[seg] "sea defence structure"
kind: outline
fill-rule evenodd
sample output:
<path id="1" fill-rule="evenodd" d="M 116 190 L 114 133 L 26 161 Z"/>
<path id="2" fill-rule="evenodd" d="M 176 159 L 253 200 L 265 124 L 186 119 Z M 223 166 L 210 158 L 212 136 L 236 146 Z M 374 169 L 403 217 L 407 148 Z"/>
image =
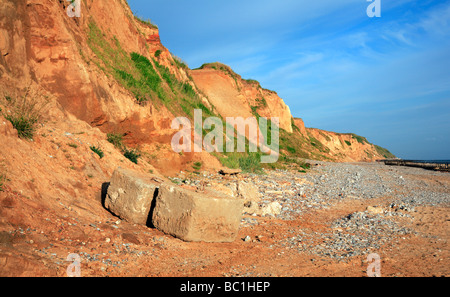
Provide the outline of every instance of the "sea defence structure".
<path id="1" fill-rule="evenodd" d="M 432 161 L 427 162 L 427 161 L 410 160 L 394 159 L 386 159 L 384 160 L 378 160 L 378 162 L 384 162 L 386 166 L 387 165 L 396 166 L 400 166 L 417 167 L 432 170 L 441 171 L 445 171 L 450 172 L 450 168 L 449 164 L 450 162 Z"/>

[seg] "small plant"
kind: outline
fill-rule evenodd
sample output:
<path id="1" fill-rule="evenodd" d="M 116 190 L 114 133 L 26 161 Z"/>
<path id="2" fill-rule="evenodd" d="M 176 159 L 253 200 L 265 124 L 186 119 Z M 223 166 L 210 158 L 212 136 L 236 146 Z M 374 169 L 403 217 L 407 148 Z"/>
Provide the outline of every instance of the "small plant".
<path id="1" fill-rule="evenodd" d="M 135 16 L 135 19 L 139 21 L 141 23 L 150 27 L 151 28 L 158 29 L 158 27 L 155 23 L 154 25 L 150 19 L 145 20 L 137 16 Z"/>
<path id="2" fill-rule="evenodd" d="M 287 145 L 287 149 L 289 153 L 294 154 L 296 153 L 296 149 L 292 147 L 288 146 Z"/>
<path id="3" fill-rule="evenodd" d="M 69 146 L 76 149 L 77 147 L 78 149 L 78 145 L 74 143 L 69 143 L 68 146 Z"/>
<path id="4" fill-rule="evenodd" d="M 89 148 L 100 157 L 101 160 L 104 156 L 104 152 L 98 147 L 92 146 Z"/>
<path id="5" fill-rule="evenodd" d="M 300 163 L 299 166 L 304 169 L 310 169 L 311 168 L 311 164 L 307 163 Z"/>
<path id="6" fill-rule="evenodd" d="M 351 146 L 351 142 L 350 142 L 346 140 L 345 143 L 349 146 Z"/>
<path id="7" fill-rule="evenodd" d="M 124 148 L 124 156 L 132 162 L 136 164 L 138 164 L 138 158 L 142 157 L 141 156 L 140 152 L 138 150 L 134 149 L 128 150 L 130 149 Z"/>
<path id="8" fill-rule="evenodd" d="M 119 149 L 123 149 L 124 146 L 123 141 L 123 134 L 115 133 L 108 133 L 107 136 L 107 141 L 114 145 L 115 147 Z"/>
<path id="9" fill-rule="evenodd" d="M 7 111 L 3 111 L 3 116 L 9 121 L 18 132 L 18 137 L 25 139 L 32 139 L 39 124 L 42 120 L 42 113 L 44 108 L 47 104 L 47 102 L 41 103 L 38 99 L 38 94 L 31 94 L 31 87 L 28 87 L 25 91 L 24 95 L 18 98 L 9 96 L 4 96 Z"/>
<path id="10" fill-rule="evenodd" d="M 199 170 L 200 170 L 203 164 L 201 163 L 203 162 L 194 162 L 194 164 L 192 166 L 193 170 L 194 168 L 194 173 L 199 174 L 200 174 Z"/>
<path id="11" fill-rule="evenodd" d="M 154 55 L 155 55 L 156 59 L 157 58 L 161 55 L 162 51 L 161 50 L 157 50 Z"/>

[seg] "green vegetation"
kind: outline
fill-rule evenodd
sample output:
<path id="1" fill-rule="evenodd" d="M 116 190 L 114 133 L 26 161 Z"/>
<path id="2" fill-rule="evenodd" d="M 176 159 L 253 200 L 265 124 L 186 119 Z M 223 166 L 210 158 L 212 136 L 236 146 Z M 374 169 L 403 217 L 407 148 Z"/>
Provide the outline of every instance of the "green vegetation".
<path id="1" fill-rule="evenodd" d="M 114 145 L 114 147 L 120 150 L 124 156 L 132 162 L 136 164 L 138 164 L 138 160 L 141 156 L 141 152 L 137 149 L 129 149 L 123 142 L 123 134 L 117 133 L 108 133 L 107 136 L 107 141 Z"/>
<path id="2" fill-rule="evenodd" d="M 19 138 L 28 139 L 32 139 L 39 125 L 43 120 L 42 115 L 47 104 L 46 98 L 35 93 L 31 95 L 31 90 L 29 86 L 25 91 L 24 95 L 18 98 L 19 97 L 4 96 L 3 102 L 7 110 L 8 111 L 0 111 L 3 115 L 13 126 L 17 130 Z M 39 96 L 46 100 L 43 101 L 39 101 Z"/>
<path id="3" fill-rule="evenodd" d="M 180 58 L 173 54 L 171 54 L 173 59 L 174 60 L 177 67 L 183 69 L 189 69 L 189 68 L 186 62 L 185 62 Z"/>
<path id="4" fill-rule="evenodd" d="M 168 68 L 162 65 L 157 61 L 153 59 L 149 59 L 137 53 L 128 54 L 124 51 L 116 38 L 108 40 L 93 21 L 89 25 L 88 44 L 96 56 L 92 61 L 108 75 L 113 76 L 117 81 L 134 95 L 138 104 L 145 105 L 149 100 L 158 109 L 161 105 L 165 105 L 173 114 L 185 114 L 189 117 L 193 117 L 192 110 L 201 104 L 201 100 L 190 84 L 178 81 Z M 187 68 L 186 64 L 176 57 L 172 55 L 174 60 L 178 67 L 183 68 Z M 155 53 L 155 56 L 159 56 L 161 52 L 160 50 Z"/>
<path id="5" fill-rule="evenodd" d="M 157 50 L 155 53 L 155 57 L 157 58 L 161 55 L 162 51 L 161 50 Z"/>
<path id="6" fill-rule="evenodd" d="M 134 16 L 136 20 L 140 22 L 140 23 L 150 27 L 151 28 L 158 29 L 158 26 L 157 25 L 152 23 L 150 19 L 144 20 L 137 16 Z"/>
<path id="7" fill-rule="evenodd" d="M 245 80 L 247 83 L 256 85 L 257 87 L 261 87 L 259 81 L 252 79 L 245 79 Z"/>
<path id="8" fill-rule="evenodd" d="M 358 142 L 359 143 L 363 144 L 365 143 L 369 143 L 367 139 L 366 138 L 352 133 L 351 136 L 352 134 L 352 138 L 356 139 Z"/>
<path id="9" fill-rule="evenodd" d="M 104 156 L 104 152 L 101 149 L 101 148 L 94 146 L 90 146 L 90 149 L 100 157 L 101 160 Z"/>
<path id="10" fill-rule="evenodd" d="M 350 142 L 346 140 L 345 139 L 345 143 L 349 146 L 351 146 L 351 142 Z"/>
<path id="11" fill-rule="evenodd" d="M 114 145 L 116 148 L 121 150 L 124 148 L 123 139 L 123 134 L 117 133 L 108 133 L 107 136 L 107 141 Z"/>
<path id="12" fill-rule="evenodd" d="M 140 152 L 136 149 L 132 149 L 124 148 L 124 156 L 132 162 L 136 164 L 138 164 L 138 158 L 142 157 L 141 156 Z"/>
<path id="13" fill-rule="evenodd" d="M 192 166 L 193 170 L 194 168 L 194 173 L 199 174 L 200 174 L 200 171 L 203 165 L 202 162 L 194 162 Z"/>
<path id="14" fill-rule="evenodd" d="M 240 153 L 234 152 L 232 153 L 227 153 L 221 157 L 219 159 L 224 166 L 235 169 L 240 168 L 244 172 L 258 173 L 262 173 L 261 158 L 261 153 L 257 152 L 258 153 Z"/>
<path id="15" fill-rule="evenodd" d="M 234 79 L 238 90 L 240 89 L 238 82 L 241 78 L 241 76 L 236 73 L 228 66 L 221 63 L 215 62 L 213 63 L 206 63 L 199 67 L 198 69 L 204 69 L 211 68 L 215 70 L 219 70 L 223 72 Z"/>
<path id="16" fill-rule="evenodd" d="M 383 156 L 387 159 L 391 159 L 395 158 L 395 155 L 394 155 L 388 150 L 384 148 L 377 145 L 374 145 L 375 148 L 378 153 Z"/>
<path id="17" fill-rule="evenodd" d="M 78 149 L 78 145 L 74 143 L 68 143 L 68 147 L 69 146 L 76 149 L 77 147 Z"/>

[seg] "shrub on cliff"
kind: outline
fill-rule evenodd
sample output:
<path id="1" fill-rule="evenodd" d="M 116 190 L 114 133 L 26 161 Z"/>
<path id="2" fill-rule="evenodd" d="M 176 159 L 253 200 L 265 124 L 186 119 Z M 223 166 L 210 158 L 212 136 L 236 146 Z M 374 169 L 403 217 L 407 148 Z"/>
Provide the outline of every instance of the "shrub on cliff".
<path id="1" fill-rule="evenodd" d="M 101 149 L 100 147 L 92 146 L 89 148 L 100 157 L 101 160 L 104 156 L 104 152 Z"/>
<path id="2" fill-rule="evenodd" d="M 18 132 L 18 137 L 25 139 L 32 139 L 39 125 L 42 121 L 42 115 L 47 103 L 44 97 L 35 92 L 32 92 L 31 87 L 28 87 L 25 91 L 23 96 L 4 96 L 3 101 L 5 108 L 2 112 L 4 117 L 9 121 Z"/>
<path id="3" fill-rule="evenodd" d="M 141 156 L 140 152 L 136 149 L 132 149 L 124 148 L 124 156 L 132 162 L 136 164 L 138 164 L 138 158 L 142 157 Z"/>
<path id="4" fill-rule="evenodd" d="M 121 150 L 122 150 L 124 146 L 123 141 L 123 135 L 118 133 L 108 133 L 107 136 L 107 141 L 114 145 L 117 148 Z"/>

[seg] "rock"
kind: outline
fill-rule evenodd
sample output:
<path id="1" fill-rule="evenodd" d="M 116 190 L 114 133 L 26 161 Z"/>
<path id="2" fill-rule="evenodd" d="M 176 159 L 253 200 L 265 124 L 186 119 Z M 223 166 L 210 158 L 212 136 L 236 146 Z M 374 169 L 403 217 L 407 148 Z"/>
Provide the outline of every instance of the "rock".
<path id="1" fill-rule="evenodd" d="M 371 213 L 374 214 L 382 214 L 384 212 L 382 208 L 380 207 L 378 207 L 368 206 L 366 210 Z"/>
<path id="2" fill-rule="evenodd" d="M 0 117 L 0 135 L 2 135 L 12 137 L 16 137 L 18 136 L 18 132 L 17 131 L 10 122 L 1 116 Z"/>
<path id="3" fill-rule="evenodd" d="M 231 187 L 218 183 L 212 183 L 209 187 L 208 185 L 209 190 L 216 191 L 218 191 L 222 193 L 231 197 L 235 197 L 236 196 L 235 192 Z"/>
<path id="4" fill-rule="evenodd" d="M 240 169 L 233 169 L 227 168 L 223 168 L 219 170 L 219 174 L 224 175 L 236 175 L 242 172 L 242 170 Z"/>
<path id="5" fill-rule="evenodd" d="M 156 189 L 158 188 L 159 184 L 154 181 L 151 175 L 142 175 L 119 167 L 113 174 L 107 193 L 105 201 L 105 207 L 122 219 L 132 223 L 146 225 L 148 218 L 152 202 L 154 198 Z"/>
<path id="6" fill-rule="evenodd" d="M 275 216 L 280 214 L 282 209 L 282 208 L 281 204 L 275 201 L 276 202 L 272 202 L 267 205 L 264 206 L 261 210 L 261 215 L 263 216 L 270 215 Z"/>
<path id="7" fill-rule="evenodd" d="M 243 241 L 247 242 L 251 241 L 251 237 L 247 235 L 243 240 Z"/>
<path id="8" fill-rule="evenodd" d="M 244 199 L 244 203 L 251 202 L 259 202 L 260 200 L 260 194 L 258 190 L 258 187 L 253 184 L 247 182 L 239 181 L 237 185 L 237 187 L 238 195 Z"/>
<path id="9" fill-rule="evenodd" d="M 237 235 L 242 216 L 243 200 L 230 197 L 218 192 L 213 193 L 209 192 L 204 193 L 196 192 L 182 188 L 167 184 L 162 184 L 158 192 L 156 199 L 156 203 L 152 218 L 153 225 L 162 232 L 169 234 L 185 241 L 222 242 L 230 242 L 234 241 Z"/>
<path id="10" fill-rule="evenodd" d="M 261 215 L 261 208 L 260 208 L 258 203 L 250 201 L 244 204 L 244 207 L 243 212 L 252 215 Z"/>
<path id="11" fill-rule="evenodd" d="M 123 241 L 125 242 L 132 243 L 138 245 L 140 244 L 140 242 L 136 235 L 129 233 L 123 233 L 122 236 Z"/>

